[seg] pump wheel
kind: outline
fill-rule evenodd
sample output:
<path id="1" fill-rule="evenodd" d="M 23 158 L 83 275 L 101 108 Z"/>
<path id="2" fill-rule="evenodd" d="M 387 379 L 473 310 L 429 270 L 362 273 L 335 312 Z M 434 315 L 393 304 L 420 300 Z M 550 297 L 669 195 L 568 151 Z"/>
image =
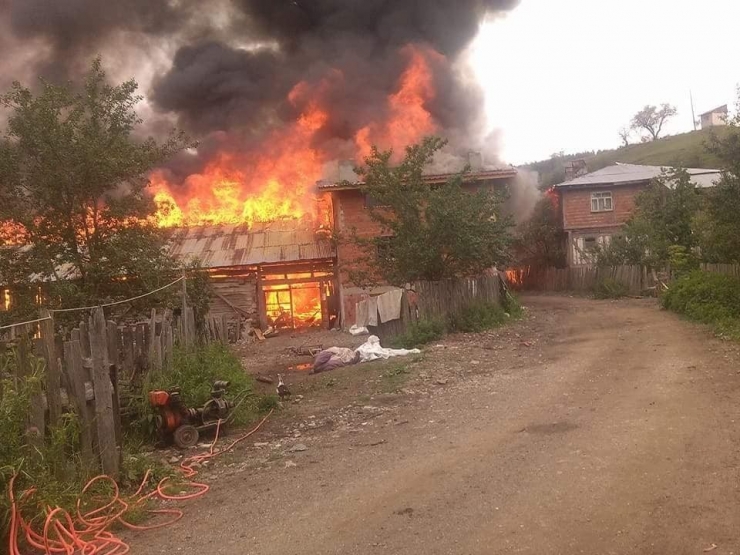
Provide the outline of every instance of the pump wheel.
<path id="1" fill-rule="evenodd" d="M 173 438 L 176 445 L 180 448 L 186 448 L 195 446 L 197 444 L 199 437 L 199 432 L 194 426 L 186 424 L 180 426 L 175 430 Z"/>

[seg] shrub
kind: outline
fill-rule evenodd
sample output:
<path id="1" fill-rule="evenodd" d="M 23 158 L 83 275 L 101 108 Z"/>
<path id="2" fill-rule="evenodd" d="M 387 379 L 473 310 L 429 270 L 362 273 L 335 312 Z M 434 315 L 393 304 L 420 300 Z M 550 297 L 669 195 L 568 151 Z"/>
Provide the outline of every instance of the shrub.
<path id="1" fill-rule="evenodd" d="M 411 325 L 404 334 L 400 335 L 393 339 L 392 345 L 397 348 L 404 348 L 409 349 L 418 347 L 439 339 L 443 337 L 446 331 L 444 322 L 437 320 L 423 320 Z"/>
<path id="2" fill-rule="evenodd" d="M 485 302 L 468 305 L 459 315 L 451 315 L 449 319 L 449 329 L 454 332 L 471 333 L 479 332 L 499 326 L 506 322 L 509 317 L 502 307 L 495 303 Z"/>
<path id="3" fill-rule="evenodd" d="M 598 299 L 618 299 L 628 295 L 628 288 L 624 283 L 612 278 L 605 278 L 596 283 L 594 290 L 594 297 Z"/>
<path id="4" fill-rule="evenodd" d="M 136 442 L 151 437 L 153 414 L 148 403 L 148 393 L 152 390 L 164 390 L 179 389 L 185 406 L 196 408 L 203 406 L 211 397 L 211 390 L 215 380 L 229 380 L 228 399 L 238 402 L 242 399 L 233 413 L 233 421 L 237 424 L 244 424 L 275 405 L 272 399 L 255 394 L 253 379 L 244 370 L 239 359 L 228 346 L 221 343 L 214 342 L 209 344 L 196 346 L 188 350 L 177 347 L 174 352 L 172 368 L 151 373 L 142 385 L 137 407 L 138 419 L 131 423 L 131 432 Z"/>
<path id="5" fill-rule="evenodd" d="M 690 273 L 674 282 L 661 298 L 662 305 L 666 308 L 684 315 L 694 320 L 716 326 L 727 331 L 740 329 L 738 325 L 740 321 L 740 281 L 735 277 L 705 272 L 697 270 Z"/>

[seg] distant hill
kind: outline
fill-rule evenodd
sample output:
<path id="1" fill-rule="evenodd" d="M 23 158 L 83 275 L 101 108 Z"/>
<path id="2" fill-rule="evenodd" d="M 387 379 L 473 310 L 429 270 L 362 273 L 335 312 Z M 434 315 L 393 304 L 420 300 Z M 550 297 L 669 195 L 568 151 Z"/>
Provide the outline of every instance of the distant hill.
<path id="1" fill-rule="evenodd" d="M 729 132 L 729 128 L 719 127 L 712 130 L 701 130 L 667 137 L 654 141 L 627 146 L 618 149 L 595 152 L 587 152 L 556 157 L 522 166 L 524 168 L 536 171 L 540 174 L 540 186 L 544 189 L 565 180 L 564 163 L 574 159 L 585 159 L 590 173 L 618 162 L 638 164 L 704 168 L 720 168 L 720 161 L 705 148 L 713 132 L 721 136 Z"/>

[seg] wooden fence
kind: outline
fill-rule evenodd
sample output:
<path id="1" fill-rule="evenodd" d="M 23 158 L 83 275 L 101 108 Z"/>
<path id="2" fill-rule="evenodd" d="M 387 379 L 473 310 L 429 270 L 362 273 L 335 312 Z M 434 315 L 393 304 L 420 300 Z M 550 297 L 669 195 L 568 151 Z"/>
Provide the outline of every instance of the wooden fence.
<path id="1" fill-rule="evenodd" d="M 642 266 L 624 265 L 611 267 L 573 267 L 561 269 L 553 268 L 533 268 L 513 269 L 506 272 L 507 278 L 512 287 L 519 290 L 554 292 L 563 292 L 568 291 L 582 293 L 592 292 L 597 284 L 605 279 L 613 279 L 624 284 L 631 295 L 639 295 L 655 291 L 660 283 L 667 283 L 671 281 L 672 275 L 670 269 L 657 272 Z M 740 265 L 734 264 L 703 264 L 702 269 L 709 272 L 734 276 L 740 278 Z"/>
<path id="2" fill-rule="evenodd" d="M 138 383 L 145 374 L 156 369 L 166 370 L 171 367 L 175 343 L 186 348 L 196 343 L 196 330 L 193 309 L 185 305 L 180 317 L 174 317 L 171 310 L 160 311 L 152 310 L 149 320 L 120 324 L 106 319 L 102 308 L 96 308 L 74 328 L 63 334 L 56 333 L 53 315 L 47 311 L 42 313 L 43 320 L 37 325 L 29 324 L 15 329 L 5 342 L 0 338 L 0 354 L 7 353 L 15 357 L 15 379 L 23 379 L 37 372 L 43 379 L 43 390 L 32 400 L 28 426 L 37 441 L 43 441 L 47 429 L 57 426 L 64 411 L 76 411 L 80 425 L 80 451 L 83 465 L 90 469 L 98 469 L 114 478 L 118 476 L 121 460 L 122 433 L 121 426 L 121 394 L 128 384 Z M 198 341 L 228 341 L 229 329 L 224 319 L 206 319 Z M 35 367 L 35 361 L 42 361 L 41 367 Z"/>
<path id="3" fill-rule="evenodd" d="M 415 283 L 403 293 L 401 300 L 401 318 L 369 327 L 369 331 L 380 338 L 381 343 L 386 343 L 391 339 L 406 332 L 409 327 L 422 320 L 443 320 L 452 315 L 458 315 L 467 307 L 474 303 L 481 302 L 501 303 L 502 282 L 498 275 L 492 275 L 473 278 L 435 282 L 424 281 Z"/>

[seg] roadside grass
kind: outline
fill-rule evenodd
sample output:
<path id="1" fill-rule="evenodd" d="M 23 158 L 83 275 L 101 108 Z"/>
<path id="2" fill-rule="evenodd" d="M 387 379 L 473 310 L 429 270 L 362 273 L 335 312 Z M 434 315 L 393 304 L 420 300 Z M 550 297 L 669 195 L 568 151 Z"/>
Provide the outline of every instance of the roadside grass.
<path id="1" fill-rule="evenodd" d="M 450 315 L 444 320 L 422 320 L 409 327 L 405 333 L 394 338 L 392 342 L 392 347 L 410 349 L 419 347 L 441 339 L 448 333 L 478 333 L 499 327 L 522 317 L 523 310 L 518 300 L 509 293 L 502 305 L 491 302 L 483 302 L 473 303 L 464 308 L 459 314 Z"/>
<path id="2" fill-rule="evenodd" d="M 604 278 L 597 283 L 594 287 L 593 294 L 595 299 L 619 299 L 625 297 L 629 292 L 628 287 L 624 283 L 613 278 Z"/>
<path id="3" fill-rule="evenodd" d="M 692 320 L 709 325 L 719 337 L 740 341 L 740 279 L 735 277 L 696 270 L 675 281 L 661 297 L 661 303 L 664 308 L 678 313 Z"/>

